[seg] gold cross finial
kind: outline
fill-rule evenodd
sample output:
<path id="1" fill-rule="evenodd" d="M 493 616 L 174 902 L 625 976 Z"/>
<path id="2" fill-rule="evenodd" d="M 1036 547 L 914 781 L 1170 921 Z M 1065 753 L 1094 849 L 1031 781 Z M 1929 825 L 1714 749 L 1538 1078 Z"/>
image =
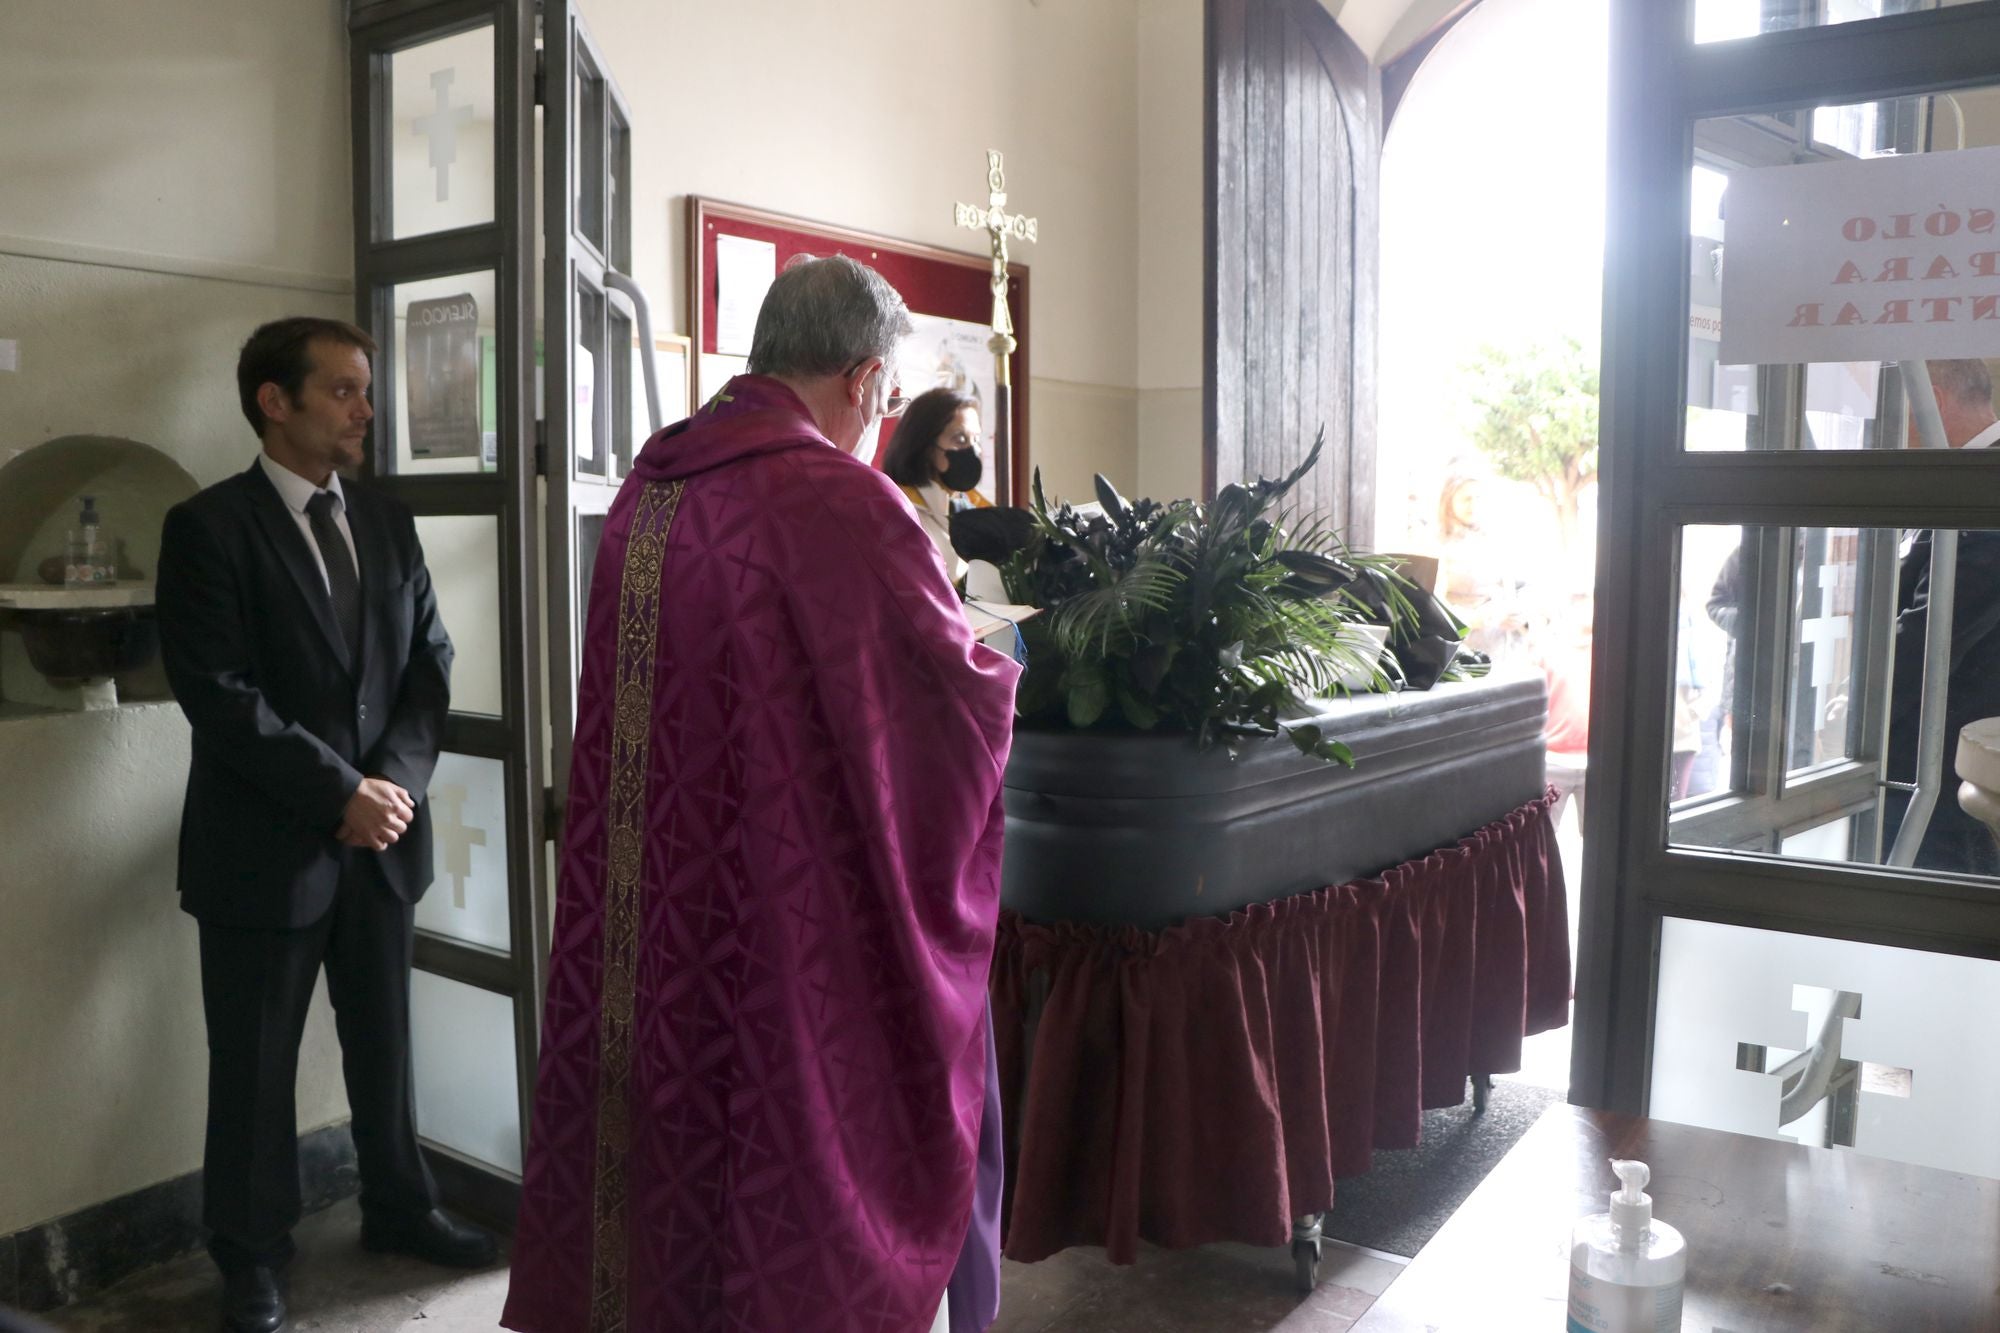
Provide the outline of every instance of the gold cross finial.
<path id="1" fill-rule="evenodd" d="M 1006 301 L 1007 283 L 1008 237 L 1032 243 L 1038 239 L 1038 220 L 1032 217 L 1007 213 L 1003 153 L 998 150 L 988 150 L 989 203 L 985 208 L 961 203 L 955 205 L 955 225 L 987 232 L 993 264 L 990 285 L 994 299 L 992 323 L 996 353 L 1013 351 L 1013 329 Z"/>

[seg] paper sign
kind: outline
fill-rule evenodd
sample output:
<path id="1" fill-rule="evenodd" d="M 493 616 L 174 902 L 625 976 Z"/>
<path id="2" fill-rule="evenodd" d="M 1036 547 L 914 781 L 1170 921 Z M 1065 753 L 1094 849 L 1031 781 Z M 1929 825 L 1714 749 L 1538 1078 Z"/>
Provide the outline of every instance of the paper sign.
<path id="1" fill-rule="evenodd" d="M 411 454 L 417 460 L 481 456 L 479 317 L 475 297 L 466 293 L 437 299 L 412 301 L 408 307 L 404 335 L 408 426 Z"/>
<path id="2" fill-rule="evenodd" d="M 596 461 L 596 440 L 594 426 L 595 370 L 595 357 L 588 348 L 579 342 L 575 348 L 574 377 L 574 405 L 573 430 L 577 458 L 581 461 Z"/>
<path id="3" fill-rule="evenodd" d="M 742 357 L 704 354 L 699 357 L 697 407 L 707 405 L 726 385 L 730 379 L 746 372 L 746 363 Z"/>
<path id="4" fill-rule="evenodd" d="M 751 349 L 756 321 L 762 302 L 776 275 L 776 244 L 737 236 L 719 235 L 717 239 L 716 281 L 717 292 L 716 355 L 748 356 Z"/>
<path id="5" fill-rule="evenodd" d="M 0 339 L 0 372 L 19 372 L 18 341 L 11 339 Z"/>
<path id="6" fill-rule="evenodd" d="M 2000 146 L 1950 152 L 1732 171 L 1724 201 L 1727 221 L 1720 360 L 1726 363 L 1766 364 L 2000 356 L 2000 166 Z"/>

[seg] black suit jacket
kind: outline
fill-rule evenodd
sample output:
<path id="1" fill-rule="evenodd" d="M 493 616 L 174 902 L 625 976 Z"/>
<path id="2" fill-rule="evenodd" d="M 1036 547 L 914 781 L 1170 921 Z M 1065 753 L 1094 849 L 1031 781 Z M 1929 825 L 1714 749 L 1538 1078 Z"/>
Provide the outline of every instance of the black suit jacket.
<path id="1" fill-rule="evenodd" d="M 1954 592 L 1953 627 L 1946 695 L 1942 788 L 1916 862 L 1917 867 L 2000 874 L 2000 851 L 1987 827 L 1964 812 L 1957 799 L 1958 782 L 1954 765 L 1959 730 L 1971 720 L 2000 715 L 2000 605 L 2000 531 L 1965 530 L 1960 533 Z M 1888 747 L 1888 778 L 1897 781 L 1915 780 L 1924 653 L 1929 604 L 1930 532 L 1919 533 L 1899 572 L 1899 596 Z M 1908 804 L 1907 795 L 1891 792 L 1885 800 L 1885 849 L 1892 842 Z"/>
<path id="2" fill-rule="evenodd" d="M 158 571 L 157 608 L 163 659 L 175 696 L 193 727 L 192 757 L 180 836 L 179 883 L 184 911 L 220 926 L 295 928 L 313 923 L 328 909 L 349 863 L 372 857 L 393 892 L 415 903 L 434 876 L 427 792 L 448 710 L 452 646 L 441 622 L 411 512 L 363 485 L 342 481 L 348 521 L 358 559 L 364 618 L 359 662 L 352 661 L 308 541 L 260 465 L 253 466 L 174 507 L 166 517 Z M 412 793 L 417 816 L 398 842 L 382 853 L 345 848 L 334 838 L 346 803 L 364 776 L 383 775 Z"/>

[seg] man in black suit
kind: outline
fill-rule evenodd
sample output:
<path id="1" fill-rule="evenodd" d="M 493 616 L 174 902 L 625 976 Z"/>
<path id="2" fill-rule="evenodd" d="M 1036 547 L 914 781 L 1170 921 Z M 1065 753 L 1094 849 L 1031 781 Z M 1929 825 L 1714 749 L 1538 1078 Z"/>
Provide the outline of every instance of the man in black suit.
<path id="1" fill-rule="evenodd" d="M 244 345 L 237 370 L 241 406 L 263 448 L 250 468 L 173 508 L 164 524 L 156 604 L 166 669 L 194 734 L 177 866 L 183 908 L 197 919 L 210 1063 L 203 1202 L 211 1253 L 225 1277 L 224 1326 L 239 1333 L 272 1333 L 286 1321 L 276 1274 L 292 1253 L 289 1233 L 301 1214 L 294 1095 L 300 1040 L 317 974 L 324 965 L 338 1029 L 360 1173 L 364 1245 L 458 1266 L 484 1266 L 496 1258 L 493 1238 L 442 1213 L 416 1135 L 408 1025 L 414 906 L 434 875 L 426 791 L 448 709 L 452 654 L 410 512 L 335 472 L 361 463 L 369 428 L 372 339 L 341 321 L 295 318 L 264 325 Z"/>
<path id="2" fill-rule="evenodd" d="M 1914 863 L 1916 867 L 2000 876 L 2000 850 L 1991 831 L 1959 806 L 1953 764 L 1959 732 L 1967 722 L 2000 714 L 2000 530 L 1963 530 L 1959 536 L 1945 709 L 1942 787 Z M 1928 617 L 1931 532 L 1918 532 L 1900 566 L 1888 751 L 1888 777 L 1911 782 L 1916 776 L 1924 651 Z M 1982 360 L 1932 360 L 1928 365 L 1947 445 L 1954 449 L 1985 449 L 2000 444 L 2000 419 L 1996 419 L 1991 376 Z M 1885 801 L 1884 849 L 1892 844 L 1908 805 L 1908 795 L 1893 791 Z M 1916 445 L 1916 428 L 1912 418 L 1909 440 Z"/>

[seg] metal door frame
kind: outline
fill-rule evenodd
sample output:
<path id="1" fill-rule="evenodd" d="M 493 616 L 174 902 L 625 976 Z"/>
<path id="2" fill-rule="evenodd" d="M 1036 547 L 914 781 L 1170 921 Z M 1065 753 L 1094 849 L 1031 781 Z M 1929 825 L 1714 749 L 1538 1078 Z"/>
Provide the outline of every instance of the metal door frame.
<path id="1" fill-rule="evenodd" d="M 634 327 L 607 285 L 607 274 L 631 270 L 630 109 L 572 0 L 547 0 L 544 15 L 544 156 L 543 167 L 545 436 L 548 446 L 546 499 L 548 700 L 550 723 L 550 836 L 559 828 L 567 797 L 582 619 L 591 571 L 584 566 L 581 524 L 606 513 L 640 441 L 629 438 L 634 387 L 628 350 Z M 595 375 L 592 423 L 575 422 L 572 358 L 550 353 L 584 343 L 602 370 Z M 593 432 L 593 451 L 602 470 L 581 468 L 575 441 L 580 426 Z M 574 213 L 577 202 L 595 211 L 596 227 Z M 580 180 L 591 181 L 587 197 L 579 187 Z"/>
<path id="2" fill-rule="evenodd" d="M 497 363 L 497 471 L 472 474 L 398 477 L 384 465 L 394 430 L 394 354 L 377 357 L 371 480 L 422 516 L 486 516 L 499 522 L 502 718 L 451 713 L 445 728 L 444 749 L 503 761 L 511 950 L 503 953 L 418 931 L 415 967 L 508 997 L 513 1009 L 518 1094 L 524 1149 L 537 1054 L 547 934 L 539 904 L 546 899 L 542 664 L 534 650 L 540 562 L 532 387 L 534 212 L 535 7 L 531 0 L 384 0 L 350 7 L 349 26 L 353 137 L 356 322 L 393 350 L 393 286 L 402 282 L 483 269 L 495 272 Z M 486 25 L 494 27 L 495 208 L 492 223 L 398 240 L 390 238 L 389 60 L 397 50 Z M 445 1195 L 455 1206 L 495 1223 L 511 1225 L 520 1185 L 511 1175 L 427 1141 L 425 1151 Z"/>
<path id="3" fill-rule="evenodd" d="M 1781 527 L 2000 527 L 2000 503 L 1973 503 L 1971 497 L 2000 495 L 2000 459 L 1936 451 L 1683 453 L 1689 172 L 1694 121 L 1822 103 L 1851 103 L 2000 83 L 2000 1 L 1697 45 L 1691 40 L 1693 0 L 1613 0 L 1599 539 L 1590 777 L 1571 1096 L 1578 1103 L 1642 1114 L 1647 1107 L 1661 919 L 1674 916 L 1985 958 L 2000 958 L 2000 889 L 1965 878 L 1667 847 L 1665 821 L 1680 527 L 1689 524 L 1751 524 Z"/>

